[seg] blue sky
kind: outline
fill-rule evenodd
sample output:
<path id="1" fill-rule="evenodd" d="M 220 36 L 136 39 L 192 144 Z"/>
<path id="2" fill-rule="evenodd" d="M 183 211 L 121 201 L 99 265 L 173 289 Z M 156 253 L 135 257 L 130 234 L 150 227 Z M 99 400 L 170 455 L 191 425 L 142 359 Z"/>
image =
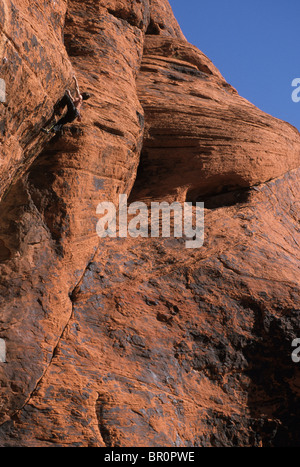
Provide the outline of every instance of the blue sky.
<path id="1" fill-rule="evenodd" d="M 237 89 L 240 94 L 265 112 L 289 122 L 300 130 L 300 104 L 292 101 L 291 94 L 294 89 L 291 84 L 294 78 L 300 78 L 299 34 L 300 30 L 300 0 L 294 0 L 196 0 L 169 0 L 178 21 L 186 38 L 206 54 L 214 63 L 227 81 Z"/>

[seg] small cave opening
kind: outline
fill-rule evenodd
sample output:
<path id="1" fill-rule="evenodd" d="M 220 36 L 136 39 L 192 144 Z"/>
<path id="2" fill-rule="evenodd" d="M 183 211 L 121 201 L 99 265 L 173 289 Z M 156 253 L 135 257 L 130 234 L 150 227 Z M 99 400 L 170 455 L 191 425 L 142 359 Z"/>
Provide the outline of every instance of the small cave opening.
<path id="1" fill-rule="evenodd" d="M 11 252 L 11 250 L 6 246 L 4 241 L 0 239 L 0 263 L 3 262 L 4 262 L 10 259 L 12 255 Z"/>
<path id="2" fill-rule="evenodd" d="M 161 29 L 159 25 L 151 18 L 150 22 L 146 31 L 146 35 L 160 35 Z"/>
<path id="3" fill-rule="evenodd" d="M 212 210 L 224 207 L 229 207 L 237 205 L 246 203 L 248 201 L 250 193 L 250 188 L 234 188 L 230 186 L 223 186 L 220 192 L 215 194 L 205 195 L 199 194 L 199 189 L 192 189 L 187 192 L 186 198 L 186 202 L 191 203 L 196 207 L 196 203 L 204 202 L 205 208 Z"/>
<path id="4" fill-rule="evenodd" d="M 147 171 L 149 164 L 149 155 L 147 150 L 143 148 L 140 155 L 140 161 L 137 170 L 135 181 L 130 193 L 129 198 L 129 203 L 132 203 L 141 199 L 142 195 L 146 194 L 151 192 L 151 181 L 148 176 Z"/>

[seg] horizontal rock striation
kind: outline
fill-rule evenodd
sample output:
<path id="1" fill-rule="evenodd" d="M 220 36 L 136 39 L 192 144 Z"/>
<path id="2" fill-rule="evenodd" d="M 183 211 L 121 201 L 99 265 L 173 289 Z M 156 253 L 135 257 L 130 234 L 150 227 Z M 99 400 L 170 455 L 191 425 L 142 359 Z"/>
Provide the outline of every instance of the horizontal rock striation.
<path id="1" fill-rule="evenodd" d="M 129 446 L 185 447 L 210 446 L 297 446 L 298 401 L 300 382 L 298 366 L 291 360 L 292 342 L 298 336 L 300 292 L 299 213 L 299 133 L 295 128 L 260 111 L 237 93 L 204 54 L 185 40 L 167 0 L 58 0 L 51 2 L 0 0 L 0 77 L 6 81 L 7 100 L 0 104 L 0 338 L 5 346 L 5 362 L 0 363 L 0 446 L 124 447 Z M 187 250 L 184 238 L 98 238 L 96 207 L 100 201 L 116 201 L 123 192 L 133 201 L 205 201 L 205 240 L 202 248 Z M 72 85 L 75 73 L 81 89 L 93 96 L 84 105 L 82 123 L 69 124 L 62 135 L 47 136 L 40 130 L 50 123 L 55 105 Z"/>

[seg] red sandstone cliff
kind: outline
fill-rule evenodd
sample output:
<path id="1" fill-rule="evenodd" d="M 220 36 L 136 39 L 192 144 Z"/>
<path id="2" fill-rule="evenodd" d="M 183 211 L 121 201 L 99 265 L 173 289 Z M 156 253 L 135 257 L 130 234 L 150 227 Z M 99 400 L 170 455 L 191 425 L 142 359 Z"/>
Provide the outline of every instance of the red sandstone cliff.
<path id="1" fill-rule="evenodd" d="M 58 0 L 51 2 L 0 0 L 0 76 L 7 83 L 7 102 L 0 104 L 0 213 L 0 336 L 7 344 L 7 362 L 0 365 L 0 446 L 299 446 L 298 435 L 300 377 L 298 367 L 291 360 L 291 341 L 299 335 L 299 263 L 299 195 L 300 135 L 294 127 L 263 113 L 237 94 L 205 55 L 186 41 L 166 0 Z M 103 200 L 116 201 L 119 193 L 127 193 L 132 201 L 205 201 L 205 244 L 199 250 L 187 250 L 182 239 L 99 239 L 96 234 L 96 206 Z M 55 104 L 71 84 L 75 72 L 81 88 L 90 92 L 93 98 L 85 104 L 83 124 L 70 124 L 61 137 L 46 136 L 39 130 L 49 122 Z"/>

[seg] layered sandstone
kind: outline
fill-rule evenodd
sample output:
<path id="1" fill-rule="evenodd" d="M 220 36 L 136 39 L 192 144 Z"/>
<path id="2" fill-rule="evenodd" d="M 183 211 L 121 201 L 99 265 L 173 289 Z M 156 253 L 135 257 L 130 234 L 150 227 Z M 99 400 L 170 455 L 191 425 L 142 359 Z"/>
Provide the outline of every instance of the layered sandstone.
<path id="1" fill-rule="evenodd" d="M 143 60 L 137 83 L 139 96 L 145 112 L 146 124 L 143 148 L 139 170 L 139 178 L 132 196 L 137 198 L 174 199 L 181 201 L 191 201 L 202 200 L 205 196 L 241 188 L 249 187 L 276 178 L 299 166 L 300 161 L 299 140 L 299 132 L 292 126 L 266 114 L 244 99 L 228 84 L 207 57 L 195 47 L 182 40 L 174 38 L 150 35 L 145 38 Z"/>
<path id="2" fill-rule="evenodd" d="M 166 0 L 120 0 L 35 2 L 0 0 L 0 76 L 7 82 L 7 103 L 1 103 L 0 234 L 0 336 L 7 345 L 7 363 L 0 364 L 1 390 L 0 445 L 7 446 L 265 446 L 298 445 L 297 428 L 300 379 L 297 365 L 291 361 L 291 343 L 299 330 L 299 181 L 300 143 L 298 130 L 264 113 L 239 96 L 205 55 L 186 41 Z M 135 201 L 205 201 L 205 243 L 201 249 L 187 250 L 183 239 L 99 239 L 96 234 L 96 205 L 103 200 L 116 201 L 119 193 L 126 193 Z M 82 89 L 90 92 L 93 98 L 85 104 L 83 124 L 70 124 L 62 136 L 50 138 L 39 131 L 51 118 L 54 106 L 71 84 L 74 72 Z"/>

